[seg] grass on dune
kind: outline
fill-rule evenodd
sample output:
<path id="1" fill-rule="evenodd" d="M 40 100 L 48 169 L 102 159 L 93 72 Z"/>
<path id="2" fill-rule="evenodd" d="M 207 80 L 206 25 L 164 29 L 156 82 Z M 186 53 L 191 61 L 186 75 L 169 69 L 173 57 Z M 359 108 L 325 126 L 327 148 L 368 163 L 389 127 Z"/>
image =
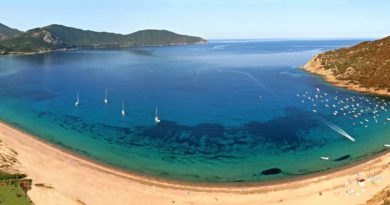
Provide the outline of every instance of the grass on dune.
<path id="1" fill-rule="evenodd" d="M 32 205 L 32 203 L 26 193 L 28 189 L 29 189 L 31 184 L 31 180 L 27 179 L 25 179 L 26 175 L 22 174 L 11 174 L 3 172 L 0 171 L 0 205 Z"/>
<path id="2" fill-rule="evenodd" d="M 22 189 L 18 183 L 13 183 L 15 184 L 4 185 L 0 185 L 0 204 L 3 205 L 30 205 L 32 204 L 30 200 L 26 194 Z"/>

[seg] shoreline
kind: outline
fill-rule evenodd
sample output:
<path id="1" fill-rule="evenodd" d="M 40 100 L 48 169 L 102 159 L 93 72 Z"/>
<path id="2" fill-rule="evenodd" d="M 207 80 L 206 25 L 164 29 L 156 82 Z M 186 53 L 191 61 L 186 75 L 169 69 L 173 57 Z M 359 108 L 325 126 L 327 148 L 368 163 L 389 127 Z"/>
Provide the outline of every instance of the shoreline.
<path id="1" fill-rule="evenodd" d="M 20 163 L 20 171 L 27 174 L 33 181 L 33 189 L 28 192 L 35 204 L 50 204 L 43 201 L 47 199 L 47 192 L 51 190 L 61 192 L 54 195 L 59 194 L 69 200 L 70 195 L 77 195 L 78 200 L 85 202 L 94 202 L 89 204 L 105 204 L 109 200 L 114 200 L 108 195 L 101 201 L 93 201 L 94 197 L 88 197 L 90 192 L 94 193 L 104 186 L 106 191 L 115 193 L 118 200 L 128 199 L 129 195 L 134 198 L 134 194 L 123 192 L 123 188 L 137 187 L 136 190 L 144 192 L 151 198 L 158 196 L 167 199 L 175 198 L 185 201 L 190 193 L 194 204 L 215 204 L 214 196 L 217 195 L 219 200 L 226 199 L 223 204 L 240 204 L 244 202 L 248 204 L 256 204 L 260 201 L 269 204 L 269 199 L 282 198 L 287 194 L 290 204 L 295 204 L 295 200 L 299 201 L 306 200 L 313 202 L 313 197 L 319 197 L 318 193 L 327 193 L 339 189 L 343 189 L 343 182 L 360 172 L 364 173 L 368 169 L 372 169 L 384 176 L 386 173 L 386 179 L 390 180 L 390 170 L 387 164 L 390 159 L 390 152 L 387 150 L 370 159 L 355 165 L 330 172 L 286 182 L 248 186 L 236 186 L 232 187 L 225 184 L 221 186 L 195 186 L 187 183 L 181 184 L 123 172 L 117 169 L 98 164 L 90 160 L 61 149 L 11 126 L 0 122 L 0 140 L 18 153 L 16 157 Z M 99 180 L 91 189 L 88 185 L 82 186 L 78 185 L 80 180 L 92 181 Z M 73 186 L 64 186 L 64 177 L 73 182 L 80 189 L 74 190 Z M 384 188 L 376 185 L 377 190 L 365 198 L 358 198 L 367 200 Z M 51 189 L 35 186 L 42 183 L 55 188 Z M 288 193 L 297 191 L 301 193 L 291 198 Z M 345 196 L 340 198 L 352 197 L 339 190 Z M 139 204 L 146 204 L 143 197 Z M 162 204 L 172 204 L 169 200 Z M 56 201 L 58 196 L 52 196 Z M 256 197 L 255 203 L 251 203 Z M 59 204 L 70 204 L 65 202 Z"/>
<path id="2" fill-rule="evenodd" d="M 194 191 L 199 190 L 212 189 L 215 191 L 225 192 L 224 189 L 229 189 L 228 192 L 233 192 L 246 193 L 241 188 L 249 189 L 256 188 L 256 189 L 264 187 L 266 188 L 270 186 L 281 186 L 287 184 L 324 176 L 332 174 L 353 168 L 381 157 L 388 154 L 390 155 L 390 149 L 385 148 L 371 156 L 355 162 L 335 168 L 297 176 L 293 176 L 288 179 L 280 179 L 265 181 L 241 182 L 197 182 L 165 178 L 134 172 L 102 162 L 72 151 L 60 146 L 47 141 L 24 131 L 20 128 L 15 127 L 11 124 L 0 120 L 0 129 L 5 126 L 16 131 L 21 133 L 25 136 L 30 138 L 51 148 L 56 149 L 73 158 L 81 161 L 91 166 L 92 167 L 108 173 L 149 185 L 171 188 L 177 188 Z"/>
<path id="3" fill-rule="evenodd" d="M 170 44 L 154 45 L 144 45 L 140 44 L 138 45 L 136 44 L 128 46 L 111 46 L 91 47 L 76 47 L 68 48 L 50 49 L 34 51 L 26 52 L 18 52 L 12 51 L 8 52 L 5 54 L 0 54 L 0 57 L 5 56 L 16 56 L 31 55 L 48 53 L 55 52 L 63 51 L 64 52 L 77 50 L 84 49 L 126 49 L 130 48 L 147 47 L 155 47 L 176 46 L 197 45 L 207 44 L 208 43 L 207 39 L 206 41 L 191 43 L 174 43 Z"/>
<path id="4" fill-rule="evenodd" d="M 362 85 L 356 84 L 351 84 L 350 82 L 343 80 L 338 80 L 330 69 L 325 69 L 319 59 L 319 54 L 317 54 L 308 62 L 303 66 L 300 69 L 319 76 L 327 82 L 335 86 L 362 93 L 370 94 L 387 97 L 390 97 L 390 91 L 382 89 L 368 88 L 360 86 Z"/>

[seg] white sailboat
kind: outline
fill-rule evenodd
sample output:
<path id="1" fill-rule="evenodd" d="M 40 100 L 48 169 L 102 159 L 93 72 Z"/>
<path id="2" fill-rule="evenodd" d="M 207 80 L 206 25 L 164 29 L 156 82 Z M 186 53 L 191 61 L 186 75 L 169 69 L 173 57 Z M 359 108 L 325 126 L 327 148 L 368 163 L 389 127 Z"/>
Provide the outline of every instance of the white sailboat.
<path id="1" fill-rule="evenodd" d="M 157 124 L 161 122 L 161 121 L 158 115 L 158 109 L 156 106 L 155 117 L 155 123 Z"/>
<path id="2" fill-rule="evenodd" d="M 77 94 L 77 98 L 75 104 L 75 105 L 77 108 L 80 103 L 80 100 L 78 92 Z"/>
<path id="3" fill-rule="evenodd" d="M 122 101 L 122 106 L 121 115 L 123 116 L 127 115 L 126 114 L 124 107 L 124 101 Z"/>
<path id="4" fill-rule="evenodd" d="M 384 147 L 390 148 L 390 144 L 384 144 Z"/>
<path id="5" fill-rule="evenodd" d="M 329 157 L 327 156 L 326 156 L 319 157 L 323 160 L 329 160 Z"/>
<path id="6" fill-rule="evenodd" d="M 105 96 L 104 103 L 107 104 L 108 104 L 108 91 L 106 88 L 105 92 Z"/>

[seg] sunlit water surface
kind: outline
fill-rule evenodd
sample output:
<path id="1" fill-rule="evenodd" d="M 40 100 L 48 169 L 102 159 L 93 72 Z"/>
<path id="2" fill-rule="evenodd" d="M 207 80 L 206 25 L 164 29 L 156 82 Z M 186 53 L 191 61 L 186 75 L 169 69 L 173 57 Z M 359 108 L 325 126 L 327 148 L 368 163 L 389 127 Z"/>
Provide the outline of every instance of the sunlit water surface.
<path id="1" fill-rule="evenodd" d="M 81 50 L 21 56 L 0 57 L 0 119 L 50 142 L 104 163 L 134 172 L 164 178 L 197 182 L 250 182 L 285 179 L 326 170 L 350 164 L 366 158 L 384 150 L 384 144 L 390 144 L 389 99 L 355 93 L 328 85 L 319 78 L 298 69 L 314 55 L 323 51 L 357 44 L 359 40 L 329 40 L 325 41 L 213 41 L 205 45 L 135 48 L 119 50 Z M 162 122 L 156 125 L 154 120 L 156 106 Z M 108 104 L 104 103 L 105 89 L 108 89 Z M 80 97 L 80 105 L 75 106 L 77 92 Z M 126 115 L 120 115 L 123 101 Z M 330 160 L 320 160 L 324 155 Z"/>

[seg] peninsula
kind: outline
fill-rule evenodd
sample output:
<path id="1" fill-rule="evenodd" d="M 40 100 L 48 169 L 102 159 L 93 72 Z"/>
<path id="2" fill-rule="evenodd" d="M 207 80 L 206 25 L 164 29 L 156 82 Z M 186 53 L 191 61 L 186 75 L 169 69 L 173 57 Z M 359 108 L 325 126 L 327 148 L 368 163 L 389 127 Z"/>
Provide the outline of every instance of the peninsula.
<path id="1" fill-rule="evenodd" d="M 138 46 L 154 46 L 175 45 L 198 44 L 208 43 L 205 39 L 198 37 L 177 34 L 173 32 L 165 30 L 141 30 L 127 35 L 105 32 L 98 32 L 74 28 L 55 24 L 39 28 L 35 28 L 24 32 L 0 24 L 0 55 L 13 54 L 33 53 L 44 52 L 55 50 L 62 50 L 78 48 L 122 48 Z"/>
<path id="2" fill-rule="evenodd" d="M 337 86 L 357 91 L 380 95 L 390 96 L 390 36 L 382 39 L 373 41 L 365 42 L 359 44 L 351 47 L 334 50 L 321 53 L 313 57 L 302 69 L 307 71 L 324 77 L 325 80 Z"/>

